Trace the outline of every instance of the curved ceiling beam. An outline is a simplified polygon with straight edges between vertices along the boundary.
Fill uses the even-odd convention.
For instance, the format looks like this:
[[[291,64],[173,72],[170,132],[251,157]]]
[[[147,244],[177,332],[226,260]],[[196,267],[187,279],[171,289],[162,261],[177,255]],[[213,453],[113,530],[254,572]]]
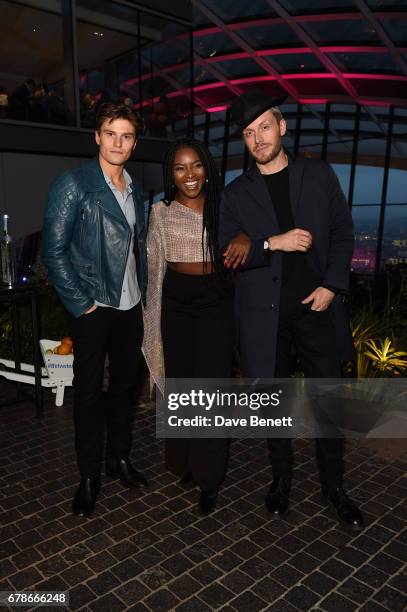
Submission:
[[[354,12],[338,13],[322,13],[302,15],[296,15],[292,16],[294,22],[298,23],[337,21],[361,20],[365,19],[359,11]],[[230,30],[234,30],[245,29],[250,27],[270,25],[280,25],[286,22],[282,17],[266,17],[253,20],[244,20],[233,23],[226,24]],[[373,13],[379,20],[388,19],[407,19],[407,11],[378,11]],[[210,26],[194,30],[194,37],[205,36],[218,33],[222,31],[218,26]]]
[[[349,79],[369,79],[377,81],[383,80],[387,81],[392,80],[407,82],[407,76],[357,73],[343,73]],[[331,73],[311,73],[299,74],[297,73],[289,74],[280,75],[285,80],[305,80],[336,79],[336,75]],[[271,75],[256,75],[258,76],[243,77],[229,80],[232,85],[236,85],[250,83],[258,83],[266,81],[274,81],[275,77]],[[194,86],[194,92],[200,92],[223,87],[223,82],[218,81]],[[177,97],[185,94],[183,91],[178,90],[169,93],[166,97]],[[403,106],[407,106],[407,100],[404,100]],[[301,93],[298,94],[303,97]],[[330,98],[333,99],[331,94]]]

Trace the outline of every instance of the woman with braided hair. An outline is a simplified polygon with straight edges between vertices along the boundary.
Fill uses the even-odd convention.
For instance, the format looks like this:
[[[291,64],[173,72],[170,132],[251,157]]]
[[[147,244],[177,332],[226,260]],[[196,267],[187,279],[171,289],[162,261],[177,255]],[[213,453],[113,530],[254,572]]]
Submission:
[[[220,189],[219,173],[208,149],[197,141],[189,139],[174,143],[166,153],[163,164],[164,184],[164,199],[152,206],[147,244],[149,281],[144,319],[145,330],[143,350],[150,373],[152,385],[156,384],[159,391],[163,394],[165,378],[229,378],[231,374],[235,332],[232,279],[223,262],[218,245],[218,232]],[[168,438],[165,447],[167,469],[181,477],[181,484],[193,479],[200,487],[199,507],[202,514],[207,514],[215,508],[218,488],[225,475],[228,449],[227,440],[216,438],[173,439]],[[237,245],[234,250],[241,248],[243,260],[248,248]]]

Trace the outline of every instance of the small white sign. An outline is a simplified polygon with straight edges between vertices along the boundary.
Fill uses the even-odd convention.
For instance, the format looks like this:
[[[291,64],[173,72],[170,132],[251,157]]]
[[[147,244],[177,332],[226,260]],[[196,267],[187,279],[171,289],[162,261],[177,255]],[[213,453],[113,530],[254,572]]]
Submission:
[[[73,376],[73,363],[74,355],[72,354],[65,355],[51,354],[46,353],[47,350],[55,350],[53,349],[61,343],[58,341],[46,339],[41,339],[40,344],[44,362],[46,368],[50,379],[57,379],[72,382]]]

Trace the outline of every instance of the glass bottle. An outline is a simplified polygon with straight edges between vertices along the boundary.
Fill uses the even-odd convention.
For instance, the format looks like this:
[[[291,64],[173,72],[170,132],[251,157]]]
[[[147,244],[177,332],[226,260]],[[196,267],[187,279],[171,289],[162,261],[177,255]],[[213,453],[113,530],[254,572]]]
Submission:
[[[16,272],[14,246],[12,239],[8,232],[8,227],[9,215],[5,214],[3,216],[3,233],[0,239],[0,251],[1,255],[0,264],[0,280],[2,285],[6,285],[10,288],[12,288],[16,280]]]

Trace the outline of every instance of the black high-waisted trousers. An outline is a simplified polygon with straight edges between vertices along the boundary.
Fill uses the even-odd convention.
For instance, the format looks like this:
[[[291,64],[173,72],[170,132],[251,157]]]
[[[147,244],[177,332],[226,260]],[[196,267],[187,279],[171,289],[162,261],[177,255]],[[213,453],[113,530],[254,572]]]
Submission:
[[[166,378],[227,378],[231,377],[235,332],[235,327],[232,297],[215,286],[212,274],[192,275],[176,272],[168,267],[163,283],[161,324]],[[166,466],[169,471],[181,476],[189,471],[202,490],[216,488],[224,478],[228,453],[228,440],[216,438],[195,438],[193,439],[166,439]]]

